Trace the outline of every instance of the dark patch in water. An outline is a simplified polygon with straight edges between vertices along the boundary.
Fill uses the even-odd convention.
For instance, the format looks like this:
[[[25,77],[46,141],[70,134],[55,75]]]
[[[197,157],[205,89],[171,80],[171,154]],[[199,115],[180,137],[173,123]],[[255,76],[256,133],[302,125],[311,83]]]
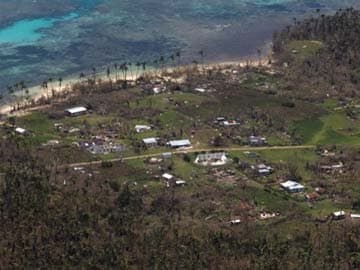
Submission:
[[[273,4],[271,5],[267,5],[262,7],[263,9],[268,10],[274,11],[277,12],[287,12],[291,11],[285,6],[280,4]]]
[[[39,56],[46,55],[49,53],[46,50],[39,46],[25,45],[27,46],[22,46],[16,47],[17,54],[20,55],[35,55]]]
[[[309,8],[316,9],[320,9],[325,7],[324,5],[313,1],[314,0],[308,0],[304,1],[305,6]]]

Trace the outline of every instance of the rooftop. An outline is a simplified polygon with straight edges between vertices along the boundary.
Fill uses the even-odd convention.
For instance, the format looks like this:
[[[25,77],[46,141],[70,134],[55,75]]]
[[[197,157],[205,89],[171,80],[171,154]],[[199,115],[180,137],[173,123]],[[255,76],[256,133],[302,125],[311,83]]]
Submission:
[[[87,111],[87,108],[80,106],[79,107],[75,107],[66,109],[65,111],[71,114],[73,114],[85,112]]]

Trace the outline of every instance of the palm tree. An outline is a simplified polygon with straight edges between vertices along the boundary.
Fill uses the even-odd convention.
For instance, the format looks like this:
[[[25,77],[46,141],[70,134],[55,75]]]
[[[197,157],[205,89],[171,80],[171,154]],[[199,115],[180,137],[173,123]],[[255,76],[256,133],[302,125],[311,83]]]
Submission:
[[[53,78],[51,76],[48,80],[49,84],[50,82],[50,87],[52,95],[53,98],[55,94],[55,93],[52,83],[53,82]]]
[[[114,64],[115,74],[115,79],[117,83],[118,80],[118,64],[116,63]]]
[[[22,92],[22,100],[24,98],[25,94],[25,88],[26,90],[25,82],[24,81],[20,81],[19,84],[19,86]]]
[[[111,71],[110,67],[107,67],[106,72],[107,77],[109,81],[110,82],[111,82],[111,78],[110,74],[111,76]]]
[[[164,56],[160,56],[159,61],[159,62],[161,65],[161,70],[165,69],[164,68],[165,61]]]
[[[9,86],[8,84],[7,88],[9,95],[13,95],[14,94],[14,90],[13,86]]]
[[[204,63],[204,50],[201,50],[198,52],[200,56],[202,66]]]
[[[82,71],[79,75],[79,81],[82,82],[82,81],[85,77],[85,75]]]
[[[180,66],[181,62],[181,52],[179,51],[177,51],[175,55],[178,60],[178,64],[176,65]]]
[[[48,87],[48,83],[45,79],[42,83],[41,87],[45,90],[46,90],[47,99],[49,99]]]
[[[138,77],[140,72],[141,63],[140,62],[136,62],[135,67],[136,65],[136,76],[135,74],[137,80]]]
[[[94,85],[96,82],[96,68],[94,67],[92,69],[93,79]]]
[[[122,65],[121,63],[120,70],[122,71],[125,82],[127,81],[127,75],[128,67],[126,62],[125,61]]]
[[[171,61],[174,66],[175,57],[174,54],[171,54],[169,57],[169,58]]]
[[[128,66],[130,68],[128,68],[130,72],[131,77],[133,78],[132,67],[132,63],[130,62],[129,61]]]
[[[59,91],[61,91],[62,83],[63,80],[62,77],[60,77],[58,78],[59,86]]]

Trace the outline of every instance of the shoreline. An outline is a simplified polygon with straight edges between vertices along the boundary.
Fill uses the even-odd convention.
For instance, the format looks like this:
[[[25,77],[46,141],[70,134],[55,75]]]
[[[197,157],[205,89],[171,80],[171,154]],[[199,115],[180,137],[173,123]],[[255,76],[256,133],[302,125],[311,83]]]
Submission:
[[[80,82],[79,76],[70,75],[62,80],[61,89],[58,81],[56,80],[49,84],[48,89],[44,89],[41,84],[33,86],[28,88],[28,93],[27,97],[32,101],[36,103],[41,99],[51,95],[53,90],[55,94],[60,94],[66,91],[72,92],[72,85]],[[202,64],[197,64],[198,67],[208,68],[213,67],[236,66],[243,67],[250,66],[255,67],[260,66],[269,66],[267,62],[270,56],[270,52],[266,53],[268,54],[262,55],[260,59],[257,59],[253,56],[249,56],[249,58],[245,58],[233,61],[225,61],[213,62]],[[25,101],[26,97],[23,95],[23,91],[18,91],[11,95],[18,99],[17,101],[11,100],[7,101],[0,105],[0,114],[8,116],[15,115],[30,109],[34,107],[34,106],[17,110],[13,110],[16,105]],[[133,81],[145,74],[151,74],[157,71],[161,71],[160,68],[149,67],[146,71],[141,71],[137,74],[133,74],[130,72],[126,75],[128,81]],[[178,67],[169,67],[164,69],[163,71],[172,72],[175,68],[184,69],[192,66],[194,64],[185,64]],[[109,78],[104,72],[96,74],[99,80],[108,80]],[[114,74],[110,74],[110,78],[114,83],[116,81]],[[119,74],[119,78],[123,78],[123,74]],[[51,100],[52,96],[47,98]]]

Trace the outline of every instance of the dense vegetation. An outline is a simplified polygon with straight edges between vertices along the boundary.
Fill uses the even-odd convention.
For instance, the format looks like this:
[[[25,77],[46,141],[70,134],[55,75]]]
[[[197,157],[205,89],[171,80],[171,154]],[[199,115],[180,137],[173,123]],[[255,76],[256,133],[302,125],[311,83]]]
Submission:
[[[118,186],[99,181],[93,182],[74,190],[54,185],[55,180],[44,164],[33,158],[12,144],[13,151],[8,169],[5,176],[5,187],[2,193],[0,225],[1,269],[48,269],[50,265],[55,268],[118,269],[355,269],[360,268],[358,235],[360,231],[357,225],[342,223],[309,223],[304,227],[303,217],[294,215],[291,222],[271,223],[267,226],[246,222],[236,227],[218,226],[199,220],[179,191],[173,190],[164,190],[155,196],[149,195],[147,189],[139,189],[129,185]],[[210,193],[225,192],[208,188],[206,193],[195,193],[197,205],[201,203]]]
[[[274,52],[278,56],[280,65],[285,63],[289,66],[286,72],[289,84],[289,90],[296,92],[304,98],[323,98],[327,96],[353,97],[359,95],[358,89],[360,82],[360,72],[359,68],[360,64],[360,11],[349,8],[350,9],[340,10],[333,15],[323,15],[316,17],[312,17],[303,21],[295,21],[294,25],[289,26],[280,33],[274,34]]]

